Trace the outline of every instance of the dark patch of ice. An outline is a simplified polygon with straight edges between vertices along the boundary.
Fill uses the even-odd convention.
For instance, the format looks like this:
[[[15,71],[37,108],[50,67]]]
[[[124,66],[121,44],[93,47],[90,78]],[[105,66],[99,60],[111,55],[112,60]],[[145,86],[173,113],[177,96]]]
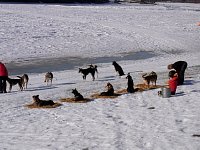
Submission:
[[[105,63],[110,63],[113,61],[132,60],[139,60],[151,58],[156,56],[156,54],[152,52],[144,51],[138,51],[140,52],[136,52],[124,53],[120,55],[122,56],[104,57],[85,58],[77,57],[69,57],[49,58],[35,58],[18,61],[14,61],[7,64],[6,65],[8,69],[10,75],[18,75],[26,73],[41,73],[51,71],[51,72],[65,70],[69,70],[73,69],[77,67],[81,67],[84,65],[90,64]]]

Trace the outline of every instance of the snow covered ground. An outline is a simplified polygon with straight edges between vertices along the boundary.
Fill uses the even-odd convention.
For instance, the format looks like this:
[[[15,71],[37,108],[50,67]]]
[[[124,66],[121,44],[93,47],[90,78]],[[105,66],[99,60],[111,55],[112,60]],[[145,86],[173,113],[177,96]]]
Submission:
[[[200,138],[191,135],[200,134],[200,59],[200,26],[196,26],[200,19],[200,4],[158,3],[157,5],[121,4],[92,5],[26,4],[10,4],[0,3],[0,61],[5,63],[12,78],[27,73],[30,79],[28,89],[24,91],[18,91],[18,87],[14,86],[12,92],[0,95],[0,149],[16,150],[20,149],[25,150],[29,149],[48,150],[62,149],[77,150],[81,149],[100,150],[200,150]],[[130,72],[135,84],[142,83],[141,74],[145,72],[156,71],[158,75],[158,84],[163,85],[167,79],[168,71],[165,66],[178,60],[184,60],[188,62],[185,85],[178,87],[176,96],[168,98],[163,98],[156,96],[159,89],[131,94],[126,94],[113,99],[96,99],[88,103],[64,103],[59,107],[51,109],[29,109],[23,106],[32,103],[32,95],[40,95],[40,99],[50,99],[60,103],[59,99],[67,97],[73,97],[71,90],[75,87],[86,98],[97,92],[102,92],[106,83],[111,82],[116,90],[125,89],[127,85],[127,80],[117,76],[111,63],[115,60],[120,64],[126,73]],[[98,77],[94,82],[90,76],[84,81],[78,71],[78,67],[87,67],[89,63],[97,64],[99,72]],[[52,71],[55,77],[52,86],[47,86],[44,82],[44,74],[48,71]],[[147,109],[154,106],[156,109]]]

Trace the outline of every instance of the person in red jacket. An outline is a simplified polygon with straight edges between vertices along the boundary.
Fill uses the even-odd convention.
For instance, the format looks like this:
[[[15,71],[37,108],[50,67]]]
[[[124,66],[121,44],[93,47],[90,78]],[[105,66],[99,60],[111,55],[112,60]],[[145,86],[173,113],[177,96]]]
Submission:
[[[0,93],[7,93],[6,88],[6,81],[8,77],[8,72],[5,66],[1,61],[0,64]]]
[[[175,70],[171,70],[169,73],[169,77],[168,84],[171,91],[171,95],[175,95],[178,84],[178,75]]]
[[[187,62],[183,61],[178,61],[173,64],[169,64],[168,67],[169,70],[174,69],[175,69],[177,74],[178,74],[178,85],[183,85],[184,84],[184,80],[185,76],[184,78],[185,71],[187,67]]]

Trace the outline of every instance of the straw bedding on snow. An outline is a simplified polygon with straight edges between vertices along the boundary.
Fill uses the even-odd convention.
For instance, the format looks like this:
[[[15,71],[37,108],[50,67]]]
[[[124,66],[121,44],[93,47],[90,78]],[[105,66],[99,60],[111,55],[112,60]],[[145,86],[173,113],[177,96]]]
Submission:
[[[28,104],[24,106],[30,108],[55,108],[61,106],[63,104],[57,103],[56,103],[53,105],[39,106],[38,106],[33,103],[32,104]]]
[[[137,84],[134,89],[137,90],[134,92],[141,92],[145,91],[159,88],[164,87],[163,85],[158,85],[154,86],[156,85],[150,85],[148,88],[148,85],[144,84]],[[115,92],[118,94],[127,94],[127,92],[128,94],[127,89],[122,89]]]
[[[110,96],[103,96],[98,93],[97,93],[90,96],[93,98],[106,98],[104,99],[109,98],[115,98],[121,95],[122,94],[114,93],[114,95]]]
[[[93,101],[94,100],[87,98],[82,99],[84,100],[77,100],[74,98],[64,98],[60,99],[61,102],[65,102],[74,103],[85,103]]]

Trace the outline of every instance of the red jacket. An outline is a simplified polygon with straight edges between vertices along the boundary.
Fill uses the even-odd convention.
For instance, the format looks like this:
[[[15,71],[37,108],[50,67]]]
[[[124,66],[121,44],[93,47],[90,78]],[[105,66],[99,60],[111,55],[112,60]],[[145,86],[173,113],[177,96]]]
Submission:
[[[172,77],[174,78],[169,79],[168,83],[169,85],[169,87],[172,93],[173,91],[175,93],[177,88],[178,82],[178,77],[176,76]]]
[[[0,62],[0,76],[8,76],[8,73],[6,68],[4,64]]]

